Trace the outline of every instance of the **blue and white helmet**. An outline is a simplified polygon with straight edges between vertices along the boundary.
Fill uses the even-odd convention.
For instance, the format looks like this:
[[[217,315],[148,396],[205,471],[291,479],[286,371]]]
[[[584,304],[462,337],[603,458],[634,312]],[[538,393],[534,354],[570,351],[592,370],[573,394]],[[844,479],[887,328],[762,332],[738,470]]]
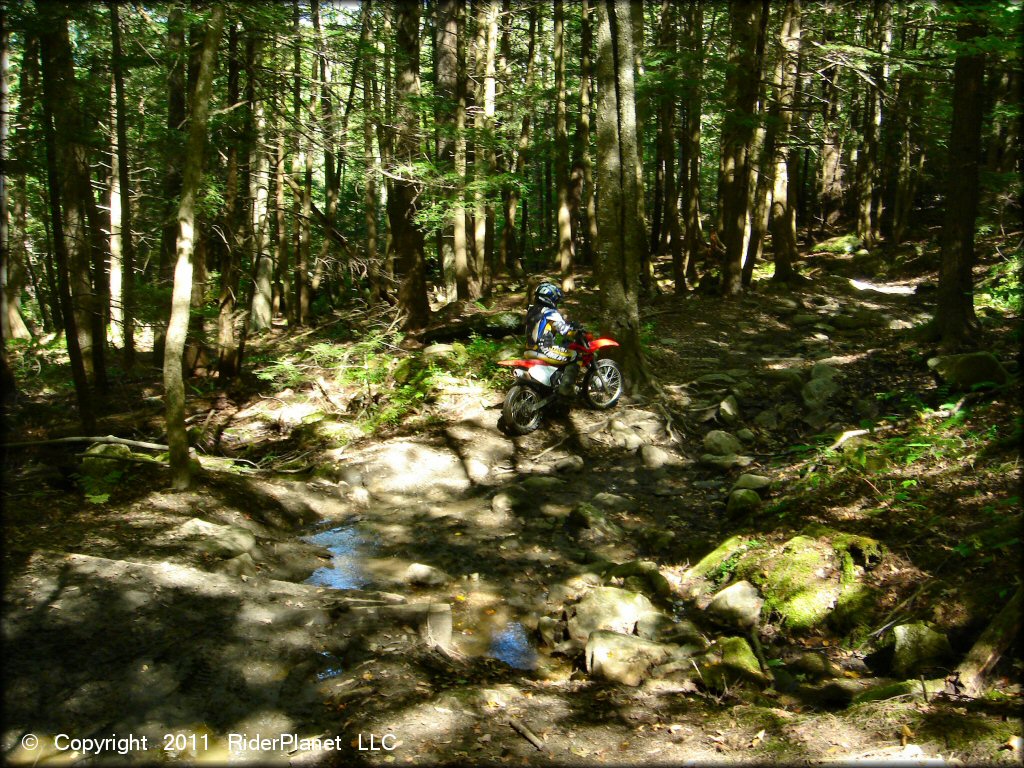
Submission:
[[[563,291],[555,284],[549,282],[545,282],[538,286],[535,292],[535,300],[539,303],[552,308],[557,308],[558,303],[563,299]]]

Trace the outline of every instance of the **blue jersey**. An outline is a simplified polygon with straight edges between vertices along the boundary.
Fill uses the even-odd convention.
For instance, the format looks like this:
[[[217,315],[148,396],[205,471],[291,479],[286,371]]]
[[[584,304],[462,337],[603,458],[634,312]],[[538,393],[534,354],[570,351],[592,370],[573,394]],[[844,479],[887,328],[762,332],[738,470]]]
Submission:
[[[555,335],[567,335],[572,331],[572,326],[566,322],[557,309],[543,305],[538,303],[531,305],[527,312],[526,323],[527,349],[543,349],[555,346]]]

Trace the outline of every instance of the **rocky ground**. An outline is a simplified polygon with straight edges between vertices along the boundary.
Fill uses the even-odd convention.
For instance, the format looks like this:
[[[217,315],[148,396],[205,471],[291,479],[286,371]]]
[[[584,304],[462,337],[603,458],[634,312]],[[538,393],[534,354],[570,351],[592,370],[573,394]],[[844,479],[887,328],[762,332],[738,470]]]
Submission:
[[[332,447],[329,437],[352,429],[344,394],[325,381],[228,405],[222,392],[195,399],[193,425],[217,434],[221,454],[246,446],[246,462],[206,459],[203,480],[189,493],[167,493],[164,469],[124,452],[106,459],[74,457],[86,446],[44,445],[15,456],[5,481],[4,754],[9,763],[67,760],[89,750],[66,751],[67,738],[147,737],[147,760],[248,760],[283,764],[394,763],[644,764],[889,761],[920,763],[1020,761],[1019,669],[1005,663],[996,675],[998,695],[976,700],[960,696],[946,677],[1005,599],[1005,565],[1020,554],[1020,542],[978,545],[990,557],[960,558],[955,547],[989,511],[1019,522],[1019,453],[1014,443],[979,452],[966,465],[933,457],[924,473],[870,474],[871,461],[905,472],[872,435],[855,435],[826,453],[828,443],[869,423],[903,435],[922,410],[942,411],[951,390],[908,334],[934,307],[926,282],[891,272],[883,279],[850,256],[819,257],[813,282],[794,290],[758,289],[739,301],[663,296],[645,312],[645,332],[662,392],[603,413],[574,408],[527,437],[509,438],[498,429],[501,394],[471,381],[450,382],[419,425]],[[1020,409],[1013,389],[985,395],[965,418],[977,433],[995,426],[1008,435]],[[140,400],[136,411],[111,419],[106,429],[127,436],[159,435],[159,405]],[[1011,324],[992,321],[990,350],[1006,364],[985,376],[1016,375]],[[271,450],[292,460],[274,471],[239,473]],[[25,435],[43,436],[41,413],[30,402],[21,410]],[[573,318],[596,316],[586,290],[569,300]],[[98,762],[138,762],[143,754],[114,755],[108,745]],[[917,510],[896,496],[901,487],[921,493]],[[256,744],[286,733],[305,741]]]

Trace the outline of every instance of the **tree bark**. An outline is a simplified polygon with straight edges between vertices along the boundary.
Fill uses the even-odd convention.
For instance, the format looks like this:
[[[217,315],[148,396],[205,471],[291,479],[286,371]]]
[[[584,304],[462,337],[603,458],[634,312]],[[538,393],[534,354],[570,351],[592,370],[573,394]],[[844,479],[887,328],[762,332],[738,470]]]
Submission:
[[[984,678],[995,666],[1001,657],[1017,638],[1021,623],[1022,598],[1024,600],[1024,587],[1018,587],[1011,598],[995,617],[972,647],[965,658],[956,669],[960,684],[966,691],[969,696],[978,697],[984,692]]]
[[[191,304],[195,213],[195,202],[200,185],[214,70],[214,62],[225,16],[224,5],[217,4],[212,7],[206,27],[192,101],[191,117],[183,169],[182,192],[178,212],[179,230],[176,247],[177,258],[175,268],[170,317],[165,345],[163,367],[168,446],[173,489],[180,490],[188,488],[191,482],[187,434],[184,421],[184,387],[182,373],[182,360]]]
[[[438,170],[446,181],[455,174],[455,135],[456,125],[455,108],[458,98],[458,42],[459,36],[458,13],[458,0],[441,0],[435,10],[436,15],[434,44],[435,78],[435,138]],[[438,255],[445,288],[445,300],[450,301],[456,299],[458,295],[454,241],[454,218],[450,215],[438,234]],[[449,190],[446,185],[444,196],[447,201],[454,202],[454,192]]]
[[[116,153],[112,153],[112,180],[117,179],[117,209],[115,211],[113,187],[111,197],[111,314],[113,323],[115,273],[119,284],[119,314],[124,365],[129,369],[134,365],[135,355],[134,330],[135,280],[135,252],[132,228],[132,214],[127,136],[127,121],[118,0],[112,0],[110,4],[111,14],[112,62],[115,109],[114,131],[116,136]],[[115,270],[114,261],[115,249],[119,251],[119,269]]]
[[[965,344],[976,331],[976,319],[974,310],[972,270],[975,262],[974,238],[979,192],[979,162],[984,105],[985,53],[976,46],[975,41],[986,33],[983,23],[969,16],[957,29],[957,39],[961,46],[954,65],[953,112],[949,143],[949,166],[944,219],[941,240],[942,263],[940,269],[937,312],[934,323],[944,349],[953,350]]]
[[[84,353],[79,343],[78,320],[74,311],[69,275],[71,268],[67,235],[62,214],[62,201],[63,183],[58,169],[62,160],[58,147],[55,113],[67,105],[61,100],[66,97],[66,89],[59,81],[63,74],[58,57],[62,55],[52,37],[41,35],[43,100],[43,123],[50,204],[50,218],[62,317],[72,376],[83,430],[90,433],[95,429],[95,418]],[[66,22],[57,25],[56,37],[60,38],[60,27],[66,28]],[[80,215],[75,224],[81,225]],[[65,164],[64,169],[66,173],[70,170]]]
[[[426,288],[423,233],[415,219],[421,186],[414,178],[412,168],[420,156],[417,119],[414,102],[419,95],[419,5],[408,3],[396,7],[395,84],[395,111],[394,168],[388,203],[388,210],[394,247],[396,275],[400,275],[399,306],[404,315],[403,328],[411,331],[420,330],[428,324],[430,312]]]
[[[725,296],[735,295],[741,292],[743,249],[748,200],[750,151],[754,136],[755,112],[760,71],[757,60],[757,41],[761,17],[761,5],[755,2],[734,2],[730,7],[731,29],[725,90],[726,114],[722,130],[721,194],[722,202],[722,242],[725,248],[721,289]]]
[[[554,48],[553,52],[555,75],[556,107],[555,124],[555,152],[557,199],[557,230],[558,256],[562,289],[568,292],[575,288],[573,269],[572,212],[570,208],[569,150],[566,108],[564,9],[563,0],[554,0]]]
[[[635,201],[644,194],[635,172],[637,155],[636,110],[633,70],[634,63],[629,4],[627,0],[598,0],[596,20],[597,57],[595,70],[598,94],[596,109],[599,199],[598,204],[599,229],[598,272],[601,289],[602,309],[610,332],[622,345],[622,364],[627,386],[633,392],[651,383],[640,340],[639,301],[640,256],[644,247],[645,233]]]
[[[774,167],[774,185],[771,208],[771,227],[774,256],[774,281],[790,281],[796,274],[794,266],[797,256],[796,225],[796,209],[790,194],[789,169],[788,159],[790,151],[788,140],[792,123],[798,80],[798,65],[801,41],[801,11],[800,0],[788,0],[783,15],[780,42],[782,50],[778,87],[775,101],[777,124],[773,161]]]
[[[580,105],[576,138],[576,159],[573,166],[582,168],[583,184],[581,211],[584,220],[582,230],[582,246],[579,260],[588,265],[593,263],[593,251],[597,236],[597,225],[596,202],[593,167],[591,156],[591,118],[593,90],[592,64],[593,54],[593,40],[592,27],[593,5],[592,0],[581,0],[581,53],[580,68],[581,72]]]
[[[685,132],[682,143],[685,177],[684,196],[684,265],[681,270],[691,283],[696,280],[697,274],[696,266],[697,256],[703,245],[703,233],[700,215],[701,121],[703,106],[703,95],[702,86],[704,66],[703,7],[701,0],[690,0],[687,18],[687,37],[683,47],[691,52],[690,75],[684,93],[685,115]],[[677,276],[676,293],[686,290],[685,284],[680,284]]]

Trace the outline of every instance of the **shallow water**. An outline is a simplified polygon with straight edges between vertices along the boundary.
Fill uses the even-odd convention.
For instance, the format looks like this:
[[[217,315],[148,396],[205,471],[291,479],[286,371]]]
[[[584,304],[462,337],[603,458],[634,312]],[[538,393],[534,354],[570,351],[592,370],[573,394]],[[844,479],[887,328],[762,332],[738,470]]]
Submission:
[[[491,637],[491,642],[486,656],[494,658],[514,668],[526,670],[534,669],[537,664],[537,652],[526,631],[522,624],[518,622],[510,622],[504,628],[493,631]]]
[[[316,569],[304,583],[343,590],[366,587],[371,582],[362,566],[360,550],[368,543],[362,533],[354,525],[345,525],[331,528],[309,536],[303,537],[303,541],[328,548],[332,556],[331,565]]]

